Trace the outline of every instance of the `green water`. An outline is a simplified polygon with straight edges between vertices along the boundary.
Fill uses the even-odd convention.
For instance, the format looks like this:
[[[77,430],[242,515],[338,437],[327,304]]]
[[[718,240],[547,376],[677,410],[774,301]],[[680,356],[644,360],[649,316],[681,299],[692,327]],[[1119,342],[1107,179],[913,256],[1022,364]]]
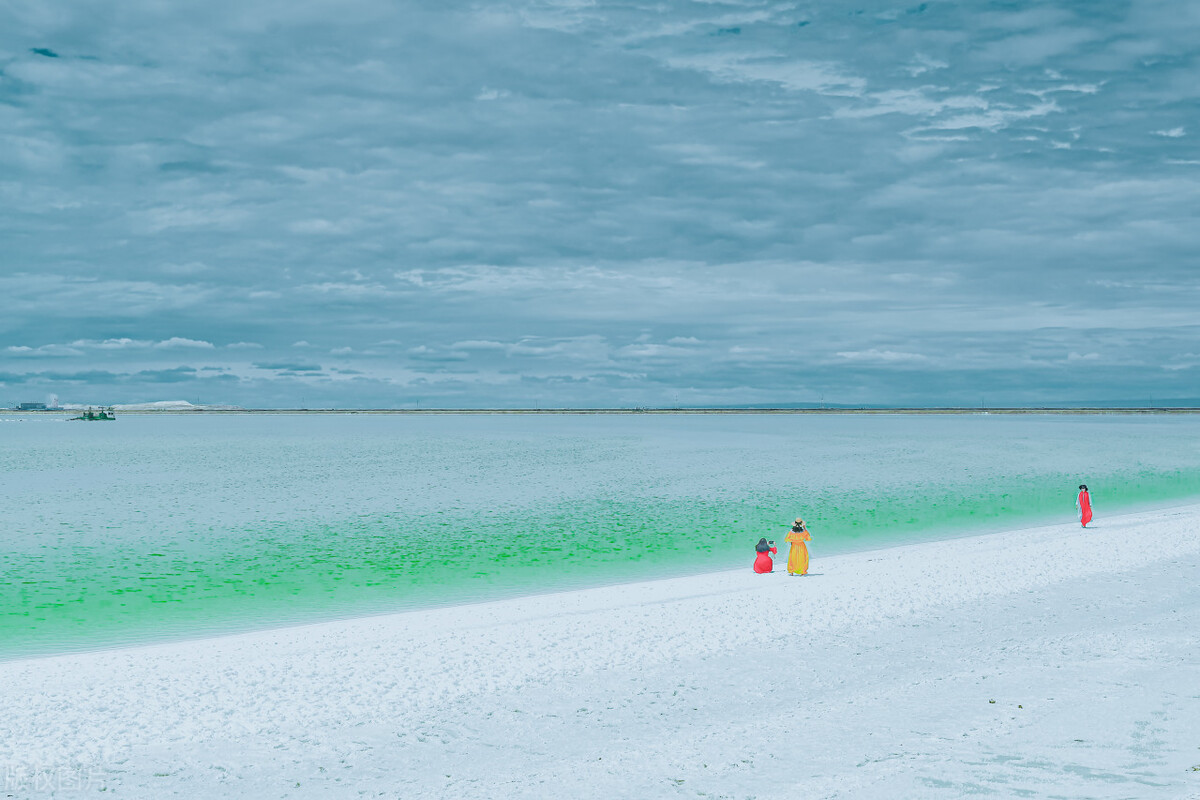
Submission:
[[[510,461],[472,470],[456,455],[436,468],[447,479],[437,485],[410,477],[407,507],[383,512],[378,493],[404,482],[396,477],[347,479],[312,488],[321,501],[289,516],[273,505],[277,518],[254,520],[255,498],[243,496],[233,510],[211,511],[226,500],[198,478],[189,485],[164,481],[154,496],[158,502],[189,495],[189,514],[142,508],[110,496],[106,515],[85,501],[64,510],[52,500],[25,518],[10,507],[5,517],[27,528],[25,538],[0,554],[0,656],[11,657],[132,643],[738,567],[749,568],[758,536],[782,540],[791,519],[802,514],[810,523],[815,571],[825,555],[916,541],[1072,519],[1077,470],[1056,469],[1053,455],[1030,467],[1043,428],[1006,441],[1006,449],[1022,449],[1021,469],[1006,469],[973,449],[972,437],[924,449],[878,442],[874,453],[862,449],[877,438],[877,426],[862,440],[837,427],[818,441],[801,429],[806,465],[819,453],[825,468],[790,471],[751,465],[776,463],[796,442],[735,430],[730,440],[703,446],[676,431],[641,435],[605,428],[547,445],[536,436],[505,439],[503,448],[484,448],[490,460],[503,452]],[[1168,465],[1147,466],[1144,452],[1129,467],[1112,458],[1085,473],[1102,517],[1124,509],[1183,502],[1200,496],[1200,463],[1189,463],[1195,445],[1177,440]],[[595,457],[572,462],[595,482],[563,473],[562,457],[581,449]],[[1150,429],[1136,428],[1113,440],[1141,448]],[[369,448],[360,441],[337,453],[338,463],[363,457]],[[437,502],[420,502],[456,485],[455,464],[471,490],[452,491]],[[836,456],[856,452],[852,467],[835,469]],[[455,448],[486,432],[451,435]],[[153,532],[164,518],[174,520],[171,535]],[[704,465],[677,466],[674,457],[696,459],[700,453]],[[1095,433],[1091,428],[1067,429],[1066,439]],[[498,478],[515,471],[523,476],[516,484]],[[247,447],[273,447],[270,435]],[[326,506],[339,512],[314,515],[310,509]],[[428,440],[420,464],[430,468]],[[924,424],[911,437],[928,437]],[[879,460],[888,468],[864,469]],[[945,436],[963,432],[950,425]]]

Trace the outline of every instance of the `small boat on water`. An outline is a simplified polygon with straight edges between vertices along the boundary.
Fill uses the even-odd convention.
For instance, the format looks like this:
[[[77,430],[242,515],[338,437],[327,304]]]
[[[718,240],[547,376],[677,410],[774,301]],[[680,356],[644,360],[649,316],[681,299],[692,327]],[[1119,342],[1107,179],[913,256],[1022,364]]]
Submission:
[[[90,408],[79,416],[70,418],[69,421],[115,421],[115,413],[111,407],[95,411]]]

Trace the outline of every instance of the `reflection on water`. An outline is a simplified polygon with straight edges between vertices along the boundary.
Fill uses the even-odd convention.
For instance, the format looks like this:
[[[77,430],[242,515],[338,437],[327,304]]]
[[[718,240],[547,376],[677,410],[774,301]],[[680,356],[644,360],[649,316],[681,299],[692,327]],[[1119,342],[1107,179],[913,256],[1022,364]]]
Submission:
[[[0,426],[0,508],[6,531],[0,557],[0,658],[136,642],[750,565],[758,536],[782,537],[792,518],[803,513],[814,533],[813,556],[1072,517],[1075,485],[1088,482],[1100,514],[1200,495],[1200,419],[1189,417],[1079,416],[982,416],[680,417],[125,416],[112,426],[67,425],[49,417],[6,418]]]

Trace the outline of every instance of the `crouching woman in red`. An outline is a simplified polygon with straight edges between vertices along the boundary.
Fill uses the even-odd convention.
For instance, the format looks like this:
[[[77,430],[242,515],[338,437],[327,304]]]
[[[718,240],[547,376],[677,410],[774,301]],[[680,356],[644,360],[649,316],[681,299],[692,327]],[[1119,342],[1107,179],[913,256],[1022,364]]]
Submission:
[[[771,555],[778,553],[773,541],[762,538],[755,548],[757,555],[754,563],[753,568],[756,573],[769,573],[773,571],[773,561]]]

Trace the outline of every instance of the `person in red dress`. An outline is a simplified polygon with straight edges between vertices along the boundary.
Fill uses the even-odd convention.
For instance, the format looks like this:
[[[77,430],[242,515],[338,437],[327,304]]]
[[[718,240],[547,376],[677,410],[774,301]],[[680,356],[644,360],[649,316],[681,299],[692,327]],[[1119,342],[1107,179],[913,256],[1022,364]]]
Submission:
[[[1085,485],[1080,485],[1077,500],[1077,509],[1080,515],[1081,526],[1086,528],[1087,524],[1092,520],[1093,514],[1088,487]]]
[[[777,553],[777,549],[774,545],[774,541],[768,542],[767,538],[761,538],[755,548],[757,555],[753,567],[755,572],[760,574],[773,572],[773,561],[771,556]]]

